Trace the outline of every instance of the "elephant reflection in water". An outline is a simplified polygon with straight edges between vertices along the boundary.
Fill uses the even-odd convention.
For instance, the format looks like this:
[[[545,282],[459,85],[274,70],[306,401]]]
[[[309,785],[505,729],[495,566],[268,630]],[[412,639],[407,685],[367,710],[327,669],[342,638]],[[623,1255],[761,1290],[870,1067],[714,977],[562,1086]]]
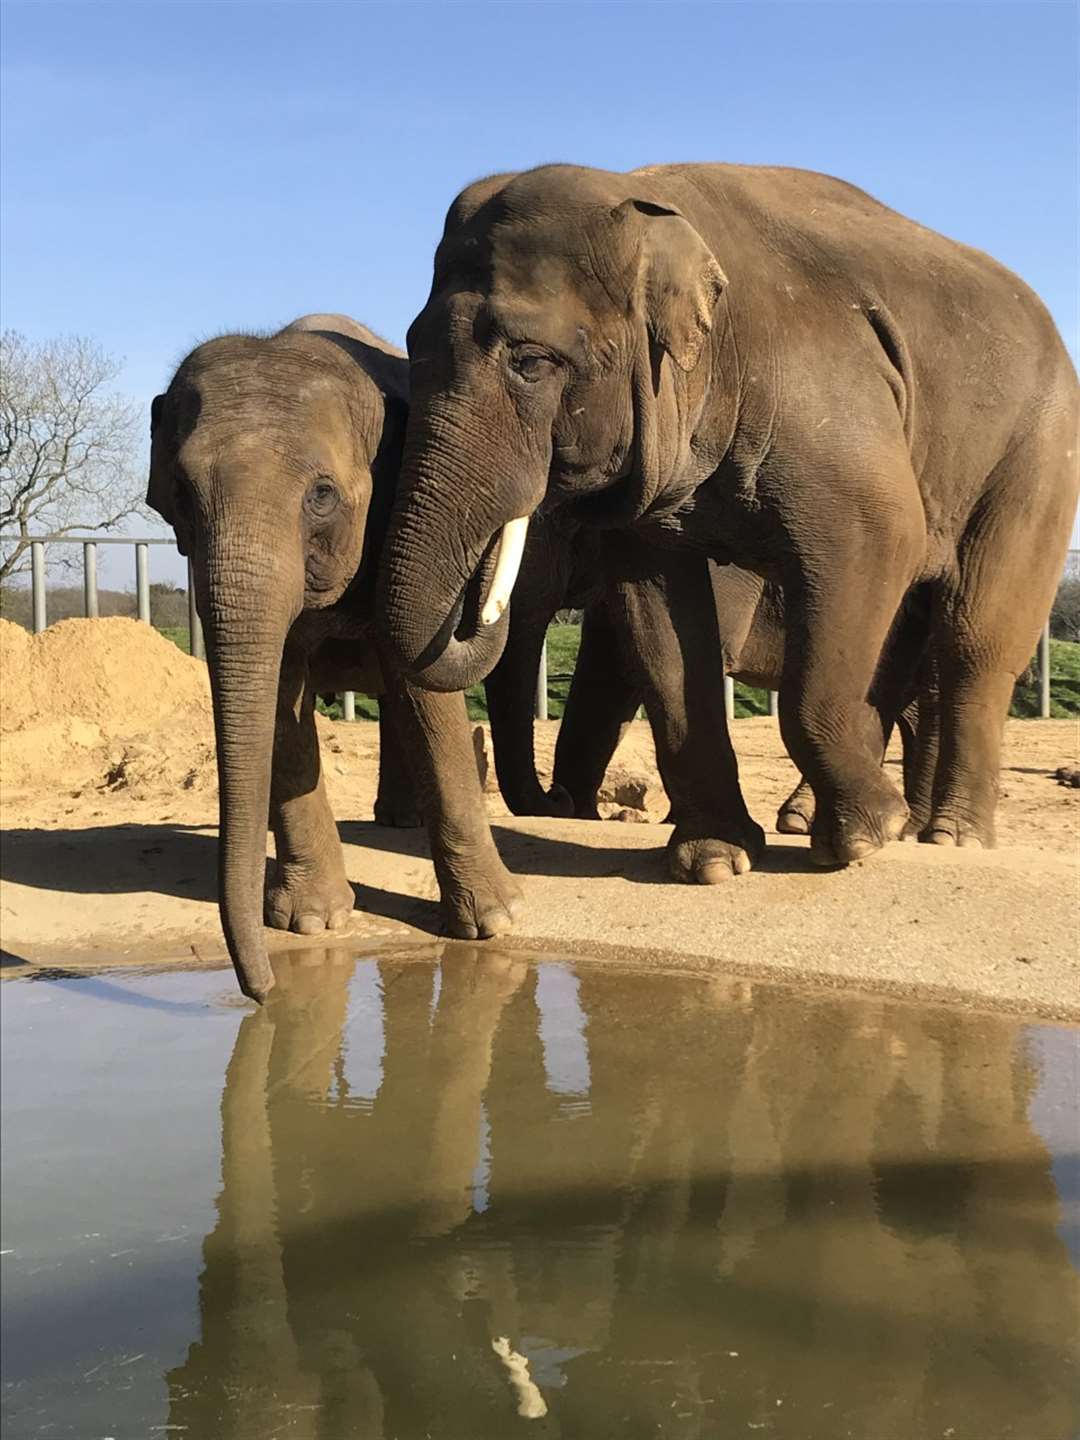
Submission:
[[[1078,1286],[1055,1228],[1061,1214],[1044,1147],[1026,1119],[1033,1072],[1007,1023],[920,1012],[897,1004],[792,998],[744,983],[544,967],[455,945],[435,964],[393,959],[356,964],[336,951],[279,964],[280,1000],[243,1020],[223,1093],[223,1185],[201,1284],[202,1336],[170,1378],[170,1422],[194,1435],[476,1439],[514,1435],[715,1437],[753,1425],[792,1440],[935,1436],[1068,1436],[1080,1417],[1074,1397]]]

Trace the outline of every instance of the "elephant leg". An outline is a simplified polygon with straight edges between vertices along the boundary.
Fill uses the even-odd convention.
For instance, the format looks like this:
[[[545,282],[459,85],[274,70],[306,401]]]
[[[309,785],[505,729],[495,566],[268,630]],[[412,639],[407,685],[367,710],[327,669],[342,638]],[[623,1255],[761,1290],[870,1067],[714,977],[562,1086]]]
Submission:
[[[842,537],[835,535],[827,564],[815,555],[801,556],[799,566],[784,579],[786,642],[780,698],[780,729],[790,755],[814,791],[815,809],[811,832],[811,855],[820,865],[842,865],[864,858],[901,834],[908,817],[907,805],[882,768],[887,731],[899,707],[896,696],[911,683],[905,682],[906,664],[891,662],[889,642],[918,632],[899,614],[923,545],[921,515],[882,504],[870,520],[853,521]],[[877,559],[883,554],[892,557],[887,565]]]
[[[932,667],[928,666],[926,676],[915,699],[911,701],[898,718],[903,748],[904,794],[910,810],[910,818],[904,832],[905,839],[918,837],[929,823],[932,812],[934,782],[937,769],[940,740],[940,714],[936,683]]]
[[[270,825],[275,837],[276,864],[265,898],[265,922],[273,927],[310,934],[343,928],[354,905],[354,891],[346,875],[341,844],[322,780],[318,740],[314,718],[315,690],[309,678],[306,654],[286,645],[281,668],[275,726],[270,805]]]
[[[812,833],[816,807],[814,792],[811,784],[805,777],[801,777],[797,785],[778,810],[776,828],[779,833],[808,835]],[[890,718],[882,712],[881,718],[882,751],[887,749],[892,728]],[[907,780],[908,731],[898,719],[905,747],[905,799],[910,803]],[[910,734],[914,734],[914,720],[910,726]],[[905,826],[904,837],[909,832]]]
[[[417,828],[423,824],[415,789],[405,753],[394,727],[386,715],[384,705],[380,702],[379,721],[380,749],[378,786],[374,809],[375,824],[398,828]]]
[[[940,739],[930,818],[919,839],[941,845],[993,847],[1002,737],[1016,679],[1029,662],[1053,598],[1075,502],[1074,417],[1048,406],[1041,423],[1045,429],[1013,448],[994,474],[993,502],[976,513],[959,547],[955,574],[943,583],[935,639],[940,715]],[[1056,473],[1062,482],[1051,491],[1048,480]],[[1034,476],[1046,481],[1041,492],[1034,489]]]
[[[554,784],[550,792],[544,791],[536,772],[534,741],[534,713],[539,662],[551,614],[545,609],[539,613],[529,612],[526,618],[515,617],[512,604],[510,630],[503,656],[485,682],[495,768],[500,790],[509,809],[514,815],[567,816],[572,813],[570,797],[558,786]]]
[[[738,781],[737,763],[727,727],[716,613],[706,559],[693,555],[642,549],[631,556],[636,572],[618,582],[611,604],[625,668],[640,689],[653,732],[659,770],[678,821],[668,843],[669,866],[674,879],[709,884],[748,870],[764,851],[764,833],[748,814]]]
[[[586,608],[583,619],[580,649],[555,750],[554,781],[571,797],[575,818],[598,819],[597,796],[608,766],[625,729],[641,703],[639,693],[621,661],[616,627],[603,604],[595,603]]]
[[[918,700],[913,694],[921,665],[924,670],[929,637],[930,617],[929,598],[921,589],[907,596],[887,639],[871,691],[870,702],[879,717],[879,733],[871,724],[868,728],[868,743],[873,751],[880,751],[879,763],[883,763],[894,725],[899,727],[904,748],[904,795],[912,814],[921,813],[917,798],[921,789],[914,779],[916,767],[916,728],[918,721]],[[813,788],[805,775],[777,813],[777,829],[782,833],[811,834],[816,810]],[[904,839],[912,832],[910,818],[902,833]],[[929,759],[932,784],[933,757]]]
[[[1006,661],[985,670],[965,644],[943,654],[940,727],[937,759],[929,817],[919,832],[919,839],[930,844],[993,847],[995,843],[994,816],[997,804],[1002,734],[1020,664],[1014,670]]]
[[[465,939],[487,938],[509,932],[521,902],[520,886],[501,861],[493,841],[484,806],[463,694],[426,691],[411,685],[385,663],[388,685],[382,701],[404,746],[428,832],[431,851],[449,934]]]

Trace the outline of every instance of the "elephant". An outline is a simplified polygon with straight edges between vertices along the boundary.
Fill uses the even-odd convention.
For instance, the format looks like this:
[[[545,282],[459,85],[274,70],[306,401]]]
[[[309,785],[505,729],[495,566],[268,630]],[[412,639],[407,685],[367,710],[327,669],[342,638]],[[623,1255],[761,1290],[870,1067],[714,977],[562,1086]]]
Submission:
[[[499,175],[469,185],[450,205],[428,299],[408,332],[411,401],[402,471],[378,582],[393,655],[418,685],[454,690],[491,671],[506,639],[508,599],[531,515],[559,510],[602,531],[617,561],[610,607],[624,663],[633,667],[655,735],[660,773],[680,819],[668,843],[673,876],[711,884],[752,867],[765,842],[743,799],[724,715],[708,561],[737,563],[779,586],[785,619],[779,722],[786,747],[816,795],[810,850],[818,864],[840,866],[868,856],[905,830],[909,809],[880,767],[883,728],[871,695],[876,677],[922,662],[901,621],[904,598],[917,593],[930,608],[928,646],[939,689],[938,749],[925,842],[992,846],[1003,724],[1015,678],[1028,662],[1062,567],[1077,499],[1078,378],[1050,316],[1030,288],[990,257],[925,229],[841,180],[796,169],[718,164],[661,165],[621,174],[563,164]]]
[[[313,703],[323,689],[355,689],[382,695],[384,749],[377,819],[408,819],[411,779],[424,812],[448,930],[463,938],[489,937],[509,930],[521,893],[497,853],[488,827],[462,695],[438,695],[413,686],[386,657],[374,591],[378,557],[396,486],[407,405],[406,357],[345,316],[308,315],[270,336],[224,335],[200,345],[181,362],[165,392],[152,401],[148,504],[174,528],[180,552],[191,558],[198,610],[204,624],[213,704],[220,796],[219,890],[223,930],[242,992],[261,1003],[273,985],[261,920],[270,925],[309,934],[343,927],[355,901],[321,776]],[[267,817],[277,845],[275,871],[263,897]]]
[[[605,604],[602,545],[599,532],[567,525],[561,511],[530,527],[520,571],[513,590],[506,645],[485,686],[497,776],[502,794],[513,814],[598,819],[598,792],[624,728],[640,707],[641,695],[619,658],[617,636]],[[716,659],[725,674],[753,686],[775,690],[780,685],[784,648],[783,597],[778,586],[734,565],[709,565],[721,649]],[[581,644],[556,745],[553,783],[546,793],[537,776],[533,744],[534,683],[544,637],[557,609],[583,609]],[[895,723],[903,744],[905,797],[910,809],[909,833],[916,834],[928,820],[936,737],[936,696],[926,664],[917,677],[919,694],[913,694],[905,670],[900,690],[884,685],[882,728],[885,743]],[[803,778],[777,811],[776,829],[782,833],[809,834],[814,814],[814,793]],[[914,644],[922,650],[926,638],[917,616],[912,616]]]

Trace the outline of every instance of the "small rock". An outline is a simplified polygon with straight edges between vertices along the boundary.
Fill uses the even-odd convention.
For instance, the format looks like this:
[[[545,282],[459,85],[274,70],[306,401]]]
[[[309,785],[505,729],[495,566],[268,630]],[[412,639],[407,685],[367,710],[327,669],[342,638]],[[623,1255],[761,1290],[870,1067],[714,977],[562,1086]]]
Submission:
[[[648,823],[648,814],[644,811],[635,807],[621,806],[611,801],[601,801],[598,805],[598,812],[601,819],[609,821],[617,821],[625,823]]]
[[[1080,768],[1074,768],[1066,766],[1061,766],[1054,772],[1054,776],[1059,784],[1071,788],[1080,788]]]
[[[655,791],[655,784],[647,775],[617,768],[610,771],[599,793],[600,800],[643,812],[649,808],[650,794]]]

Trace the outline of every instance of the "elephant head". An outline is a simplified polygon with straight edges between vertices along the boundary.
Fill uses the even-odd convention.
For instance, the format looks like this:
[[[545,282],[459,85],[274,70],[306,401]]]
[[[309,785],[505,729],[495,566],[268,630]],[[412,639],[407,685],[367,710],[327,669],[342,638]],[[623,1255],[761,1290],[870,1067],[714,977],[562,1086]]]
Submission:
[[[530,515],[540,506],[571,505],[578,520],[599,525],[629,525],[660,505],[675,505],[687,473],[691,438],[713,368],[707,343],[726,276],[705,241],[679,210],[654,195],[649,178],[556,166],[479,182],[463,192],[451,207],[437,252],[431,296],[410,329],[411,405],[402,474],[382,564],[380,601],[398,661],[419,683],[433,689],[462,689],[490,671],[505,644],[506,610]]]
[[[268,337],[229,334],[200,345],[181,363],[165,393],[154,399],[148,503],[175,528],[179,549],[192,560],[198,609],[204,626],[213,699],[220,795],[219,885],[223,929],[242,990],[260,1000],[272,984],[262,932],[262,896],[278,681],[287,633],[303,610],[328,607],[374,581],[374,553],[386,523],[400,457],[406,407],[405,359],[344,317],[314,315]]]

